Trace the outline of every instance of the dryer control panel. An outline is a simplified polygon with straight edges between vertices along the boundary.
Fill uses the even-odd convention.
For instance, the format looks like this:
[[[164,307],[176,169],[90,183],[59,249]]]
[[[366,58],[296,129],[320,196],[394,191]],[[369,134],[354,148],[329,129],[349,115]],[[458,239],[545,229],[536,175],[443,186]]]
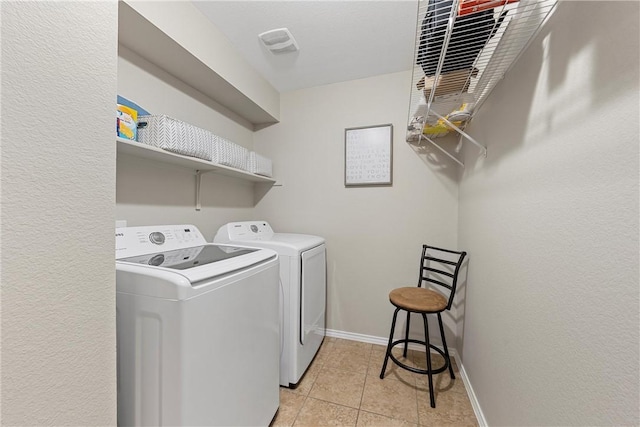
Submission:
[[[199,230],[193,225],[170,225],[166,226],[148,226],[116,228],[115,236],[116,238],[116,259],[179,249],[203,245],[207,243],[206,240]]]
[[[266,240],[270,240],[274,234],[273,230],[269,224],[265,221],[246,221],[244,222],[232,222],[225,225],[220,228],[217,233],[214,240],[221,243],[227,243],[235,241]]]

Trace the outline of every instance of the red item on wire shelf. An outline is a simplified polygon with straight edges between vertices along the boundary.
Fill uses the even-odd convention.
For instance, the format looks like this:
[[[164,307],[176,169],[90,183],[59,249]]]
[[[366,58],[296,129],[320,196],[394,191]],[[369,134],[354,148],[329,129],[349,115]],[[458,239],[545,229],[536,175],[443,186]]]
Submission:
[[[511,3],[514,3],[520,0],[461,0],[459,4],[458,12],[458,16],[462,16],[472,14],[481,11],[498,7]]]

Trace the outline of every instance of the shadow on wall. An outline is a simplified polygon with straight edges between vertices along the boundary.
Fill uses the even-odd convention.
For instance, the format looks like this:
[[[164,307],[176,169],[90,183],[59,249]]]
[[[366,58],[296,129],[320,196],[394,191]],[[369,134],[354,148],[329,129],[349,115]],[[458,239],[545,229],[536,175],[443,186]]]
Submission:
[[[637,42],[640,37],[639,18],[640,4],[635,3],[636,10],[635,14],[629,14],[629,2],[605,2],[606,6],[601,2],[560,2],[556,18],[568,21],[572,19],[581,24],[573,26],[555,26],[552,33],[548,28],[542,33],[550,35],[549,54],[549,91],[553,92],[564,85],[567,79],[575,80],[577,73],[568,73],[575,65],[574,60],[583,56],[591,60],[588,69],[582,70],[586,79],[581,79],[587,87],[578,95],[582,95],[582,101],[589,100],[591,104],[584,107],[601,105],[639,86],[638,77],[638,59]],[[563,99],[563,106],[569,107],[579,100],[573,99]],[[620,45],[620,33],[631,42],[628,46]],[[565,40],[579,40],[582,44],[566,43]],[[604,6],[611,12],[605,14],[599,13]],[[617,72],[614,77],[611,73],[613,66]],[[633,86],[624,85],[630,82]]]
[[[453,320],[455,321],[456,329],[456,340],[454,343],[455,348],[457,349],[460,362],[463,363],[464,332],[465,320],[466,295],[468,279],[468,267],[470,260],[470,255],[468,254],[459,271],[458,282],[456,292],[452,306],[456,314]]]
[[[462,358],[462,348],[464,329],[465,312],[464,311],[466,295],[469,257],[468,254],[461,266],[458,276],[455,296],[450,310],[442,312],[443,325],[445,332],[445,336],[449,350],[454,349],[457,351],[458,357]],[[436,315],[427,315],[429,330],[430,342],[437,346],[442,347],[441,338]],[[410,338],[420,340],[424,340],[424,329],[422,320],[419,315],[414,314],[411,319]],[[401,336],[406,329],[406,315],[403,323],[399,314],[399,326],[396,326],[396,335]],[[433,278],[443,281],[447,280],[434,273]],[[442,293],[441,288],[431,286],[430,288]],[[452,274],[454,270],[452,266],[450,271]]]
[[[195,199],[196,177],[194,171],[170,165],[166,165],[148,160],[130,157],[118,160],[116,184],[116,203],[126,205],[139,205],[195,208]],[[202,175],[201,184],[201,203],[203,208],[209,207],[228,208],[254,208],[253,200],[254,196],[252,183],[234,178],[209,173]]]
[[[427,141],[423,141],[420,143],[408,143],[414,151],[421,159],[425,164],[429,166],[435,171],[452,181],[456,182],[460,179],[462,167],[449,158],[437,148]],[[455,149],[458,142],[456,137],[452,135],[434,139],[434,141],[442,148],[455,156]]]
[[[257,205],[263,198],[272,188],[274,185],[271,183],[266,183],[258,182],[254,184],[254,205]]]
[[[463,322],[452,310],[442,312],[443,327],[448,348],[451,353],[454,348],[459,356],[463,355],[456,345],[457,341],[455,326],[451,326]],[[423,321],[420,314],[412,313],[410,324],[410,339],[425,341]],[[437,318],[435,314],[427,315],[429,331],[430,344],[442,348],[442,342]],[[394,336],[394,340],[400,339],[404,338],[407,317],[406,312],[401,311],[398,315],[398,319]],[[436,354],[434,350],[431,354]]]
[[[527,60],[516,63],[504,80],[500,82],[478,112],[468,128],[469,133],[489,149],[485,160],[472,144],[465,144],[464,151],[469,150],[466,159],[466,169],[471,170],[481,161],[484,167],[490,166],[526,143],[540,143],[545,141],[540,136],[556,131],[561,131],[566,125],[579,119],[588,111],[599,108],[623,94],[638,89],[638,58],[637,45],[629,44],[630,49],[620,46],[621,28],[625,30],[625,38],[637,42],[639,37],[638,14],[628,14],[628,2],[607,2],[606,9],[619,8],[621,13],[601,14],[602,2],[565,2],[559,1],[555,11],[527,51]],[[475,134],[473,124],[483,120],[486,114],[502,118],[500,126],[490,129],[491,137],[480,130]],[[540,98],[545,99],[545,108],[535,110],[543,112],[532,115],[531,110],[537,99],[536,94],[543,92]],[[556,22],[572,22],[576,25],[557,25]],[[509,141],[509,143],[492,145],[492,141]],[[610,74],[612,69],[618,70],[615,75]],[[502,95],[508,97],[508,102],[504,102]]]

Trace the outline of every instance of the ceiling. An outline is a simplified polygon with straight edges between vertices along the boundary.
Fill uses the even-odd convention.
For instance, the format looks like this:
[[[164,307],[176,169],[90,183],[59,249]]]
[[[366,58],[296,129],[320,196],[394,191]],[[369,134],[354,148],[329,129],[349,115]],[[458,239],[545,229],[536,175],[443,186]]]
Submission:
[[[305,0],[273,1],[269,0],[251,1],[240,0],[230,1],[207,0],[193,2],[231,42],[237,50],[262,76],[281,92],[407,70],[412,69],[416,31],[417,0],[345,0],[321,1]],[[287,27],[301,48],[298,52],[274,55],[267,50],[258,39],[258,34],[269,30]]]

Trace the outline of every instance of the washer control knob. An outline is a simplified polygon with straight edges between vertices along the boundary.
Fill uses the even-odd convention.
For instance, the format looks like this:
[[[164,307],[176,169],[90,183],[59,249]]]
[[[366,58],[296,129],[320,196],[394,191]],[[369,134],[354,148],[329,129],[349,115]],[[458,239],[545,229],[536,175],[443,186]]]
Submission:
[[[251,225],[250,228],[252,232],[257,233],[258,231],[258,227],[255,225]]]
[[[148,261],[148,265],[157,266],[159,266],[163,264],[165,260],[165,258],[163,254],[158,254],[153,257]]]
[[[165,241],[165,236],[163,233],[159,232],[152,232],[149,236],[149,240],[154,244],[158,245],[162,245]]]

